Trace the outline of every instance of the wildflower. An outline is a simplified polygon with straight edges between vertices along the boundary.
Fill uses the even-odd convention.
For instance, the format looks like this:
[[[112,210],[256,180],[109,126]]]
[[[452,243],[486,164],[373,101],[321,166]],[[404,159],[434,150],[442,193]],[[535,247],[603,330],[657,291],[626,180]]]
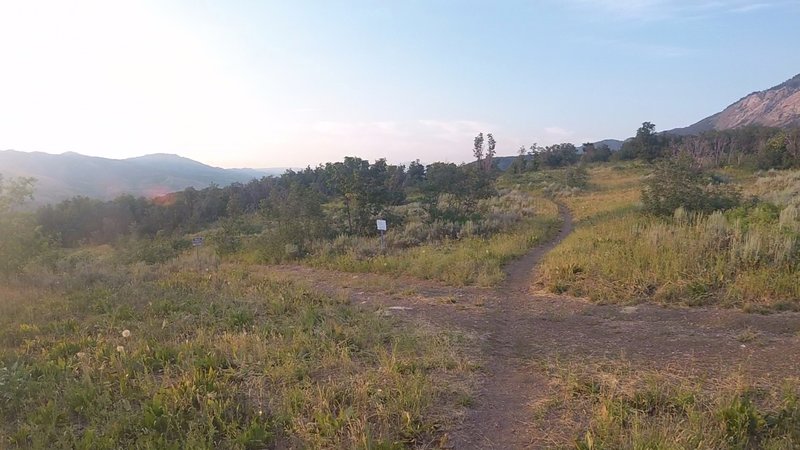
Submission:
[[[83,358],[87,355],[86,354],[85,352],[78,352],[76,355],[77,357],[82,359]]]
[[[120,345],[116,347],[116,351],[120,353],[124,352],[124,350],[125,350],[123,346]]]
[[[122,331],[122,335],[125,339],[126,338],[130,337],[131,333],[130,330],[126,329]]]

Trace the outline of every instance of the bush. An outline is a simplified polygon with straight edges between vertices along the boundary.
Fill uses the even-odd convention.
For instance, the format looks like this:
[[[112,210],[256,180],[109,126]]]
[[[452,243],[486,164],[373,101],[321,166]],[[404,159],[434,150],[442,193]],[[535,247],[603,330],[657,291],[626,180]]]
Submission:
[[[642,192],[642,201],[645,211],[652,214],[662,216],[671,216],[679,207],[689,211],[708,212],[719,210],[726,210],[737,206],[740,202],[740,195],[736,190],[692,166],[692,159],[685,157],[663,161],[657,165],[654,173],[645,180]]]

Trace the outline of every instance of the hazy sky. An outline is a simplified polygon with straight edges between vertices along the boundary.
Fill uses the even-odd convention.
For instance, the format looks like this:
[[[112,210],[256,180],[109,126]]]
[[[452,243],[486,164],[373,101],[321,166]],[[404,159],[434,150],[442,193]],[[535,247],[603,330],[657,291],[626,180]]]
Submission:
[[[222,167],[298,167],[355,155],[371,159],[386,157],[392,162],[471,159],[472,138],[480,131],[495,133],[500,154],[513,154],[520,144],[570,142],[628,137],[646,119],[663,129],[685,126],[719,110],[752,91],[768,88],[800,73],[800,0],[751,2],[736,0],[502,0],[227,1],[0,0],[0,148],[55,153],[68,151],[117,158],[160,152],[175,153]]]

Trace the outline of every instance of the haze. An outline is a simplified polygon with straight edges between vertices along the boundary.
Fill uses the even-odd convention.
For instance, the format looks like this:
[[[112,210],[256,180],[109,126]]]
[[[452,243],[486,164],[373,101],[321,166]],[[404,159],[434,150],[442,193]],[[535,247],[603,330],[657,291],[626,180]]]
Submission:
[[[304,166],[352,155],[401,162],[413,159],[459,161],[471,158],[472,137],[480,131],[495,133],[500,154],[512,154],[519,145],[590,141],[630,136],[645,119],[663,129],[684,126],[725,107],[744,93],[797,74],[800,8],[798,1],[571,0],[567,1],[386,1],[208,2],[2,1],[0,9],[0,149],[58,153],[70,151],[116,159],[156,152],[174,153],[222,167]]]

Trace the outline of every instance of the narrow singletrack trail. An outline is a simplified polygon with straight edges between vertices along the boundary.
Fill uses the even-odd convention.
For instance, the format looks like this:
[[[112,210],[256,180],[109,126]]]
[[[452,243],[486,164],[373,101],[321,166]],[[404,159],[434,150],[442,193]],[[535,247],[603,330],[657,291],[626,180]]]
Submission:
[[[474,402],[461,422],[447,432],[453,449],[521,449],[569,446],[572,442],[553,439],[553,424],[535,418],[535,405],[552,393],[547,374],[540,366],[555,359],[580,362],[607,359],[623,359],[644,368],[661,369],[677,367],[707,376],[735,369],[763,380],[796,375],[800,362],[800,313],[761,315],[712,308],[667,308],[655,305],[622,306],[594,304],[582,299],[532,292],[536,267],[543,257],[569,235],[573,227],[569,211],[561,205],[562,227],[554,238],[506,267],[507,280],[496,288],[453,287],[430,281],[385,275],[345,273],[299,266],[263,267],[269,274],[304,281],[319,289],[348,298],[352,304],[391,313],[403,320],[463,331],[478,337],[481,368]],[[739,337],[744,333],[759,336],[755,342],[742,343]]]
[[[469,412],[460,430],[453,437],[454,448],[510,449],[531,447],[535,439],[528,433],[532,416],[528,408],[543,391],[547,384],[547,378],[530,370],[528,353],[519,351],[525,348],[530,324],[525,315],[519,313],[527,308],[529,301],[534,269],[542,258],[572,232],[572,216],[565,206],[559,204],[559,210],[562,221],[561,229],[553,239],[544,245],[535,248],[526,255],[505,267],[506,278],[503,284],[496,289],[495,300],[490,306],[483,332],[487,334],[483,351],[487,355],[486,366],[490,369],[482,383],[482,390],[478,395],[475,408]]]

